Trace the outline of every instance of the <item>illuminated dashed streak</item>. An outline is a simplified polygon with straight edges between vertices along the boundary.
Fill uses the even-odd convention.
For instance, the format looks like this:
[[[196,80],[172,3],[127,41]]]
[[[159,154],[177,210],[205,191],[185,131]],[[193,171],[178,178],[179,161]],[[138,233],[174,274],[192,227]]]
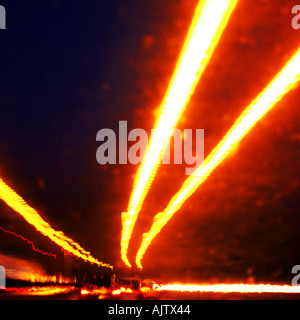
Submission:
[[[226,135],[210,154],[202,165],[200,165],[192,175],[188,177],[180,189],[170,201],[166,209],[155,216],[153,224],[149,232],[144,234],[142,243],[136,256],[136,263],[139,268],[142,268],[141,261],[149,245],[154,238],[184,203],[208,177],[217,166],[225,159],[232,149],[266,113],[274,107],[277,102],[281,100],[283,96],[293,88],[300,79],[300,48],[286,65],[273,80],[255,100],[246,108]]]
[[[131,267],[127,254],[129,243],[137,217],[141,209],[143,202],[154,179],[161,159],[162,154],[165,149],[178,120],[189,100],[197,84],[199,79],[206,67],[221,36],[236,5],[238,0],[208,0],[206,1],[200,1],[196,11],[176,68],[161,107],[160,115],[156,123],[155,129],[150,141],[148,149],[142,165],[139,168],[135,180],[127,211],[122,213],[121,257],[127,267]]]
[[[167,285],[154,285],[153,289],[156,291],[168,291],[191,292],[195,292],[230,293],[290,293],[294,293],[300,294],[300,286],[282,285],[260,284],[223,284],[201,285],[193,284],[189,285],[183,284],[169,284]]]
[[[49,238],[55,243],[60,246],[65,250],[84,260],[94,264],[112,269],[113,267],[108,264],[99,261],[93,257],[77,243],[71,239],[64,235],[63,231],[56,231],[40,216],[36,210],[31,207],[11,188],[0,178],[0,198],[10,207],[15,211],[21,215],[27,222],[35,227],[37,231],[38,231]]]

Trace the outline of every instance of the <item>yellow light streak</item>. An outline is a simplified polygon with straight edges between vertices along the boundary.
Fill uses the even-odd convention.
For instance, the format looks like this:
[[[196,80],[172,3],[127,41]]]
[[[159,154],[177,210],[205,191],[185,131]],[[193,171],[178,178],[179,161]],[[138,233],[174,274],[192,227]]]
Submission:
[[[233,148],[253,127],[269,111],[281,100],[283,96],[296,86],[296,84],[300,79],[300,49],[299,49],[286,65],[256,99],[246,108],[226,135],[209,155],[202,165],[197,168],[192,175],[188,177],[180,189],[171,200],[165,210],[159,213],[155,216],[153,224],[149,232],[144,234],[141,245],[136,256],[136,265],[142,269],[141,260],[151,242],[155,237],[172,217],[176,211],[178,211],[183,204],[209,176],[213,171],[227,156]]]
[[[131,265],[127,257],[129,243],[133,229],[144,200],[153,181],[157,171],[163,153],[179,118],[186,106],[202,74],[206,67],[236,5],[238,0],[208,0],[204,1],[200,1],[196,11],[177,65],[168,89],[161,106],[160,115],[156,123],[154,132],[151,138],[147,152],[143,162],[139,168],[135,180],[127,211],[122,213],[121,257],[126,266],[130,268]]]
[[[94,264],[112,269],[113,267],[108,264],[99,261],[95,258],[91,256],[91,254],[82,248],[79,244],[75,242],[70,238],[64,235],[63,231],[57,231],[52,228],[38,213],[35,209],[31,207],[11,188],[0,178],[0,198],[10,207],[15,211],[21,215],[27,222],[36,228],[36,230],[43,234],[45,236],[49,238],[55,243],[67,251],[84,260]]]
[[[168,284],[166,285],[154,285],[153,290],[156,291],[167,291],[190,292],[197,292],[201,293],[205,292],[220,293],[282,293],[289,293],[300,294],[300,286],[283,285],[261,284],[199,284]]]

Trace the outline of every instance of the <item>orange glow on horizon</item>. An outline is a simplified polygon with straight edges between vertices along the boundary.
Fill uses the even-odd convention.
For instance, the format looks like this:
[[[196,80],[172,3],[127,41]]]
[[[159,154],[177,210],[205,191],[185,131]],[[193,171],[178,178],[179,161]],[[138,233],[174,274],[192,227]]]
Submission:
[[[154,218],[153,225],[148,233],[143,234],[143,238],[142,243],[136,255],[136,263],[139,268],[142,269],[141,261],[145,253],[151,242],[155,237],[185,202],[209,176],[219,164],[221,164],[228,155],[247,133],[253,128],[255,124],[265,116],[267,112],[271,110],[283,97],[287,93],[296,86],[296,84],[300,79],[300,48],[294,55],[285,66],[262,92],[243,112],[225,136],[213,150],[204,162],[195,170],[193,174],[186,179],[181,188],[173,197],[164,211],[157,214]]]
[[[102,267],[106,267],[112,269],[113,267],[108,264],[99,261],[95,258],[91,256],[91,254],[82,248],[79,244],[75,242],[70,238],[64,235],[63,231],[57,231],[52,228],[38,213],[35,209],[29,206],[22,197],[21,197],[0,178],[0,198],[10,207],[15,211],[21,215],[27,222],[33,226],[42,234],[47,237],[65,250],[84,260]]]
[[[135,223],[149,189],[155,177],[163,152],[167,145],[171,135],[195,88],[212,55],[214,50],[218,43],[232,13],[236,6],[238,0],[222,0],[218,1],[210,0],[200,1],[196,11],[177,65],[168,89],[161,106],[160,114],[157,120],[143,163],[139,167],[135,180],[127,211],[122,213],[121,257],[126,266],[130,268],[131,266],[127,256],[128,247]]]
[[[59,294],[64,294],[69,293],[76,290],[76,286],[47,286],[43,287],[39,287],[21,288],[8,288],[4,291],[22,294],[30,295],[45,296]]]

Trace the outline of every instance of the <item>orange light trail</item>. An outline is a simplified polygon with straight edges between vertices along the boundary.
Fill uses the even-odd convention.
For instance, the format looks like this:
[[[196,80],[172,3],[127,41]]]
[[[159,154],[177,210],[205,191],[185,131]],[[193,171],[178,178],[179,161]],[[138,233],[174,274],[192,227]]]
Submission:
[[[120,289],[116,289],[112,291],[112,295],[119,295],[123,293],[129,293],[129,294],[133,293],[133,290],[130,288],[121,287]]]
[[[35,209],[29,206],[22,197],[21,197],[0,178],[0,198],[10,207],[15,211],[21,215],[27,222],[35,227],[37,231],[38,231],[50,239],[65,250],[84,260],[96,265],[113,269],[113,267],[108,264],[99,261],[95,258],[91,256],[91,254],[82,248],[79,244],[75,242],[71,239],[64,235],[63,231],[57,231],[52,228],[38,213]]]
[[[40,287],[20,288],[6,288],[5,291],[7,292],[11,292],[21,294],[31,295],[44,296],[60,294],[66,294],[77,290],[75,286],[46,286],[44,287]]]
[[[190,292],[197,292],[228,293],[289,293],[300,294],[300,286],[282,285],[260,284],[211,284],[209,285],[205,284],[201,285],[197,284],[168,284],[166,285],[154,285],[153,288],[154,291],[167,291]]]
[[[196,169],[192,175],[188,177],[180,189],[171,200],[165,210],[159,213],[155,216],[153,224],[149,232],[144,234],[141,245],[136,256],[136,263],[139,268],[142,269],[141,261],[150,243],[172,217],[181,207],[184,203],[208,177],[213,171],[227,156],[233,148],[254,126],[262,118],[274,107],[276,103],[280,101],[291,89],[295,87],[300,78],[300,49],[299,49],[286,65],[263,91],[243,112],[225,136],[209,155],[205,161]]]
[[[46,252],[42,250],[41,250],[35,246],[33,242],[25,238],[21,235],[17,234],[14,232],[3,229],[5,228],[0,227],[0,231],[1,230],[5,233],[13,235],[16,237],[21,239],[31,245],[33,250],[36,252],[41,253],[42,255],[55,257],[56,259],[56,254],[54,254],[50,252]]]
[[[130,268],[131,265],[127,257],[128,248],[133,229],[144,200],[155,177],[161,158],[174,129],[192,94],[215,49],[232,13],[236,6],[238,0],[207,0],[205,1],[200,1],[196,11],[178,62],[167,92],[161,106],[160,115],[157,120],[154,131],[151,137],[147,152],[138,170],[135,180],[127,211],[122,213],[121,257],[126,266]]]

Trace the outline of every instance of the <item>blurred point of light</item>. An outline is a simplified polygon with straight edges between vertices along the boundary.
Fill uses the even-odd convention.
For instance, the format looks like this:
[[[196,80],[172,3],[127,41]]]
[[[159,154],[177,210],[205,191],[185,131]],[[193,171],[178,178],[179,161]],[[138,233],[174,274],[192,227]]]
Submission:
[[[190,292],[201,292],[224,293],[295,293],[300,294],[300,286],[282,285],[260,284],[212,284],[208,285],[202,284],[204,285],[194,284],[168,284],[166,285],[156,285],[152,288],[156,291],[167,291]]]

